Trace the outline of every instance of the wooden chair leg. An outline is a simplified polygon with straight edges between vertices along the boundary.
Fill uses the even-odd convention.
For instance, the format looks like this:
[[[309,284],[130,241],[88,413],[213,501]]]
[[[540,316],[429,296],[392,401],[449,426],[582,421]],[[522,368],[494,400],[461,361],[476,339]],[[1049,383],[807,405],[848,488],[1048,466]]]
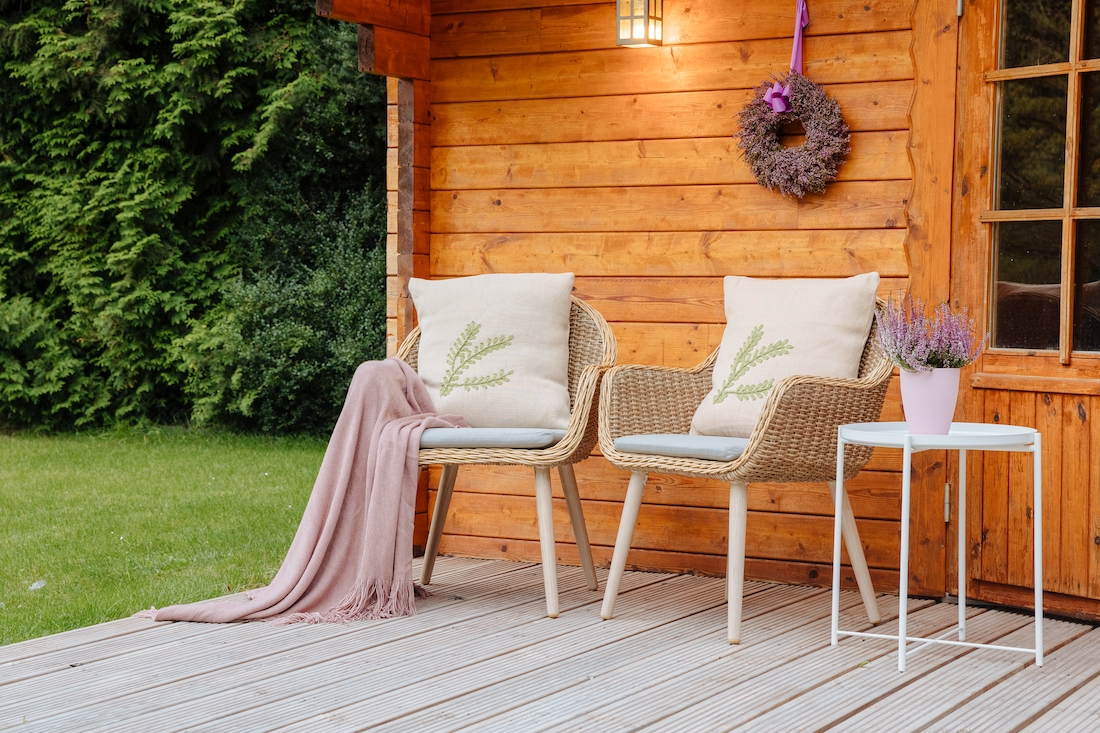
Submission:
[[[534,471],[535,477],[536,505],[546,600],[547,615],[555,619],[559,614],[559,607],[556,568],[556,554],[552,496],[549,467],[536,467]]]
[[[623,508],[611,565],[606,584],[605,593],[600,616],[606,620],[612,618],[619,588],[624,571],[647,479],[647,472],[633,472],[629,482]]]
[[[742,614],[747,514],[747,484],[742,482],[731,482],[730,489],[728,551],[727,576],[728,637],[729,644],[739,644],[741,636],[741,620]]]
[[[458,464],[444,464],[443,469],[430,526],[422,569],[421,580],[422,585],[430,585],[433,571],[454,485],[458,470]]]
[[[879,624],[881,619],[870,575],[853,513],[845,490],[842,499],[842,535],[869,621],[873,624]],[[827,482],[834,502],[836,498],[836,482]]]
[[[581,563],[586,577],[588,589],[593,591],[598,590],[598,580],[596,574],[578,490],[574,469],[571,464],[563,464],[558,467],[559,474]]]

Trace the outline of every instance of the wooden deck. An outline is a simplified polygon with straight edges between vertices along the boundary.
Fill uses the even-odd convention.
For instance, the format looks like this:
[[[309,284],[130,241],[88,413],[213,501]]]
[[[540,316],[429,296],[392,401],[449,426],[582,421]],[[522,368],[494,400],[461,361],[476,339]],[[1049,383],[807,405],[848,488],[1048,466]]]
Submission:
[[[126,619],[0,648],[0,729],[31,731],[417,731],[702,731],[1081,731],[1100,731],[1100,629],[1049,618],[1045,624],[1047,663],[1040,671],[1028,655],[947,647],[931,648],[910,659],[907,673],[897,673],[895,647],[888,641],[848,638],[835,648],[828,644],[828,590],[750,582],[746,587],[744,641],[739,647],[726,645],[722,579],[628,572],[613,621],[599,620],[600,593],[586,590],[579,568],[560,568],[562,615],[545,619],[540,567],[511,562],[440,558],[431,598],[420,602],[417,617],[343,625],[273,627],[265,624],[207,625]],[[972,640],[1027,645],[1033,637],[1030,616],[974,608],[967,630]],[[951,626],[957,607],[916,599],[909,614],[910,633],[928,633]],[[847,629],[867,625],[856,593],[841,596]],[[881,597],[886,629],[895,628],[896,597]]]

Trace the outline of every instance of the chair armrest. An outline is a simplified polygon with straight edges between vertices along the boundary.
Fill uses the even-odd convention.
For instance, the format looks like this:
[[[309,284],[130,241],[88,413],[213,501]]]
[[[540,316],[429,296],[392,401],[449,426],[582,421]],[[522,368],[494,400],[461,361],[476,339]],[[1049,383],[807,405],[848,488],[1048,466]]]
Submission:
[[[602,379],[599,415],[599,432],[601,449],[606,453],[611,449],[616,438],[632,434],[665,433],[685,434],[689,432],[691,420],[695,410],[712,386],[712,373],[717,351],[700,364],[690,369],[639,365],[621,365],[609,369]]]
[[[737,461],[733,471],[739,479],[749,481],[835,481],[838,427],[844,424],[875,421],[879,420],[892,369],[884,367],[861,379],[845,379],[804,376],[793,376],[781,380],[769,396],[743,456]],[[845,479],[854,477],[870,459],[873,448],[852,445],[845,452]]]
[[[590,365],[584,368],[577,382],[577,391],[566,435],[555,448],[556,461],[563,463],[576,463],[588,457],[597,443],[598,437],[599,401],[601,378],[608,368],[603,365]]]

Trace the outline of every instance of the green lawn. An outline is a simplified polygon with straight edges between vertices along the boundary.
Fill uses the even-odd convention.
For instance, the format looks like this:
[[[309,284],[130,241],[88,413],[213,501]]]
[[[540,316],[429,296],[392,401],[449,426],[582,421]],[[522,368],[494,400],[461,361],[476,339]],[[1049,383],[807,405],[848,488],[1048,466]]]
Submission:
[[[144,608],[205,599],[266,584],[279,567],[303,512],[325,448],[324,439],[276,439],[170,429],[152,431],[66,436],[0,436],[0,645],[127,616]]]

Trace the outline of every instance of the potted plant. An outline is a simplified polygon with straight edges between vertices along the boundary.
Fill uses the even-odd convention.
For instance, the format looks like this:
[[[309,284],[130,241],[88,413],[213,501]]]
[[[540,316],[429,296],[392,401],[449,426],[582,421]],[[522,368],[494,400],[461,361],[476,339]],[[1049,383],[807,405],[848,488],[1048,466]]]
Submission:
[[[878,342],[887,358],[900,369],[902,400],[908,430],[914,434],[944,435],[949,432],[959,390],[959,370],[975,360],[987,343],[988,333],[980,339],[974,334],[973,323],[965,309],[960,313],[952,313],[946,302],[937,307],[931,318],[926,317],[924,302],[909,296],[903,300],[889,302],[886,308],[876,313],[878,324]]]

